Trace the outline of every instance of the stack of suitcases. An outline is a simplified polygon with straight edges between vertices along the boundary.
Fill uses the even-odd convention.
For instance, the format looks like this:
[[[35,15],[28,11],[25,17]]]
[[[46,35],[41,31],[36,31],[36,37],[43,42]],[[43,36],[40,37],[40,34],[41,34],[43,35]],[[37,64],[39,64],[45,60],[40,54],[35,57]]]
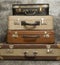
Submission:
[[[13,14],[13,15],[8,17],[8,24],[7,39],[7,43],[5,44],[1,44],[0,47],[0,52],[1,50],[0,55],[0,59],[23,59],[28,60],[26,59],[33,60],[60,60],[60,44],[56,44],[55,41],[54,27],[53,24],[53,16],[51,15],[49,15],[49,4],[13,4],[12,8]]]

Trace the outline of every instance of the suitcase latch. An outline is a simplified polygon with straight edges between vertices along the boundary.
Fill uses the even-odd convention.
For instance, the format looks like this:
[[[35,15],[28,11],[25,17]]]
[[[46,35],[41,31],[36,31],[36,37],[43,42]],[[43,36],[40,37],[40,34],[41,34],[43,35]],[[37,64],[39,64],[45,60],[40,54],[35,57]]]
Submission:
[[[45,38],[49,38],[50,36],[47,31],[44,31],[44,36]]]
[[[27,57],[36,57],[38,53],[38,51],[31,52],[27,51],[24,51],[24,56]]]
[[[9,50],[8,48],[7,53],[13,53],[13,49],[14,45],[9,45]]]
[[[13,35],[12,33],[12,37],[14,38],[18,38],[18,33],[16,31]]]
[[[50,52],[51,54],[53,50],[51,49],[51,45],[47,45],[46,48],[47,46],[47,51],[48,55]]]

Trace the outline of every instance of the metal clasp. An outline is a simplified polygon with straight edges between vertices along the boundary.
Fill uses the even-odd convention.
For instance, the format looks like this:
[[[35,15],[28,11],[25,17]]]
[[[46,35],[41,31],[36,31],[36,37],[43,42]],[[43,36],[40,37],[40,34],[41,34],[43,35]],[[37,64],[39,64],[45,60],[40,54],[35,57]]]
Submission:
[[[17,31],[13,34],[12,35],[13,38],[18,38],[18,32]]]
[[[9,45],[9,50],[8,48],[7,53],[13,53],[13,49],[14,45]]]
[[[47,45],[46,48],[47,46],[47,53],[52,53],[51,45]]]

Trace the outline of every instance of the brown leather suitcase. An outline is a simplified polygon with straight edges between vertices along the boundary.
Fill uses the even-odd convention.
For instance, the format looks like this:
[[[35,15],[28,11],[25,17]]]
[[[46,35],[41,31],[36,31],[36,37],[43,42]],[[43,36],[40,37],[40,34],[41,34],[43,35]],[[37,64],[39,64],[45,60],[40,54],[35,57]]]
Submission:
[[[13,60],[14,58],[14,60],[18,59],[25,60],[60,60],[60,44],[37,44],[39,45],[35,44],[25,44],[27,45],[23,44],[7,44],[3,43],[5,44],[0,44],[0,59],[2,60],[7,59],[11,60],[9,59]]]
[[[47,44],[51,43],[54,43],[55,41],[54,31],[52,30],[48,30],[34,31],[30,31],[26,30],[22,31],[17,30],[19,31],[15,30],[8,30],[7,38],[7,42],[10,43],[17,43],[24,44],[22,43],[29,44],[37,44],[35,43],[39,44],[43,43],[46,44],[49,43]]]

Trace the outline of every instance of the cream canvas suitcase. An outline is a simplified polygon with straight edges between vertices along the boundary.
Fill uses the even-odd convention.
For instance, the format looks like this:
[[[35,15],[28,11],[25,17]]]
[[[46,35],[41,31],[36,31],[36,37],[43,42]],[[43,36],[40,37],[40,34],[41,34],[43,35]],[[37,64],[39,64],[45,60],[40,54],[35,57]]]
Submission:
[[[11,30],[30,30],[28,29],[33,30],[49,30],[53,29],[53,16],[9,16],[8,25],[8,29]]]
[[[12,60],[13,59],[17,60],[16,59],[32,60],[60,60],[60,44],[38,44],[40,45],[34,44],[29,44],[31,45],[27,44],[26,45],[24,44],[0,44],[0,59],[2,60],[7,59],[11,60],[10,59]]]

